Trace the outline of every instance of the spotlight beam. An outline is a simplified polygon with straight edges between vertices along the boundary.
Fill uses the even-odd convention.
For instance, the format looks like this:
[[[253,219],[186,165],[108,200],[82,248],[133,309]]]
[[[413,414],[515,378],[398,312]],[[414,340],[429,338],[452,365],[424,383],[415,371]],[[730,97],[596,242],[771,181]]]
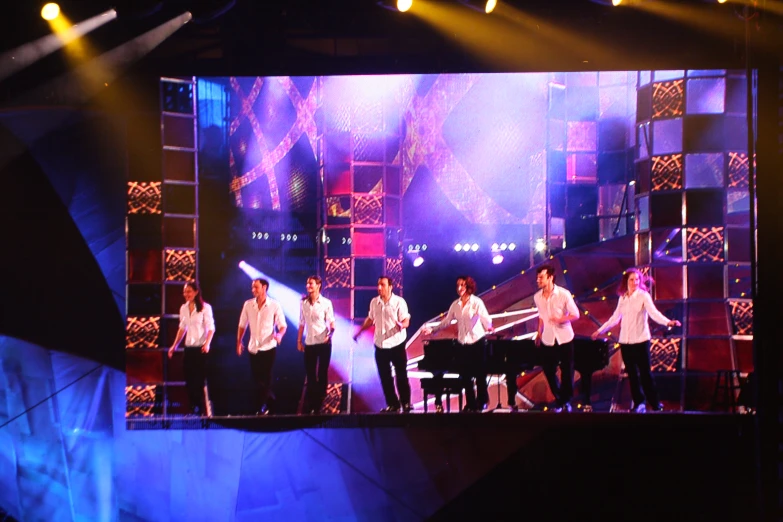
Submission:
[[[548,67],[554,52],[575,63],[584,63],[588,58],[599,62],[610,58],[616,61],[620,55],[623,61],[628,61],[618,50],[602,45],[593,37],[586,33],[548,22],[544,19],[516,9],[507,4],[498,2],[491,17],[477,14],[464,6],[430,0],[417,0],[416,7],[412,12],[456,44],[482,59],[486,63],[506,70],[521,67]]]
[[[351,337],[354,328],[351,321],[339,315],[335,315],[335,331],[333,335],[333,345],[336,347],[332,354],[331,365],[337,372],[349,385],[348,389],[349,399],[349,413],[350,407],[351,385],[356,377],[353,365],[353,351],[354,343]],[[251,279],[263,278],[271,283],[267,294],[275,300],[280,303],[287,321],[291,323],[293,332],[297,332],[299,327],[301,299],[301,294],[271,277],[244,261],[240,261],[239,268]],[[361,382],[366,382],[371,377],[362,374],[370,370],[364,370],[357,376]]]
[[[573,30],[557,26],[541,18],[537,17],[506,4],[498,4],[496,11],[500,18],[504,19],[518,27],[522,26],[525,30],[538,35],[558,47],[563,53],[568,53],[577,58],[589,57],[595,60],[611,57],[615,60],[624,55],[620,50],[607,47],[595,41],[589,36]],[[621,61],[629,61],[623,57]]]
[[[679,23],[685,26],[689,26],[708,34],[719,34],[727,37],[744,38],[744,24],[736,18],[721,16],[720,11],[708,9],[682,3],[638,2],[631,2],[629,6]]]
[[[279,302],[283,310],[284,314],[297,329],[299,325],[299,317],[301,298],[301,294],[275,279],[266,274],[244,261],[239,263],[239,268],[251,279],[263,278],[270,282],[268,293],[273,299]]]
[[[112,9],[72,26],[69,30],[61,34],[50,34],[32,42],[27,43],[0,55],[0,81],[1,81],[61,48],[76,39],[115,19],[117,15],[115,11]]]
[[[72,71],[63,75],[32,91],[14,102],[15,105],[34,104],[45,98],[50,93],[55,93],[64,104],[79,105],[88,101],[132,64],[150,52],[189,21],[193,17],[189,12],[185,12],[153,29],[93,59]]]

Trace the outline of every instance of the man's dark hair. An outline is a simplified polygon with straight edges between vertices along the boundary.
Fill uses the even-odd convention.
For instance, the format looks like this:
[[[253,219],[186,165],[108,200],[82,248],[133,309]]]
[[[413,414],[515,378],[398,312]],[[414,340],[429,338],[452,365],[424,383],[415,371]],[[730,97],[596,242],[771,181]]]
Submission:
[[[378,279],[379,282],[385,279],[387,282],[389,287],[394,288],[394,284],[392,280],[389,276],[380,276]]]
[[[536,274],[538,274],[546,270],[547,276],[552,277],[553,277],[555,273],[555,268],[551,265],[547,264],[541,266],[536,270]]]

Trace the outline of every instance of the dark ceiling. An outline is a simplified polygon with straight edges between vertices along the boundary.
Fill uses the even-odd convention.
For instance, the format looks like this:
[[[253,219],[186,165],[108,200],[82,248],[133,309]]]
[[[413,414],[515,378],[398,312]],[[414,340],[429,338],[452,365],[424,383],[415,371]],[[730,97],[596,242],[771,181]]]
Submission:
[[[542,26],[519,31],[523,33],[527,52],[500,65],[467,50],[461,43],[476,29],[471,23],[463,23],[446,37],[412,13],[401,13],[380,7],[375,0],[117,0],[65,0],[60,3],[72,22],[89,17],[116,6],[118,19],[89,34],[91,44],[102,53],[189,9],[195,18],[137,64],[127,74],[162,75],[235,75],[391,73],[398,72],[527,71],[692,68],[744,68],[746,28],[757,49],[750,56],[780,51],[779,18],[737,5],[689,1],[670,3],[687,7],[698,14],[691,22],[673,22],[630,6],[613,7],[589,0],[512,0],[510,5],[545,22]],[[4,51],[49,33],[48,25],[39,16],[39,5],[29,2],[13,3],[0,19]],[[61,52],[55,54],[0,83],[0,99],[8,100],[69,68]],[[560,42],[549,33],[544,24],[569,32],[584,42],[594,42],[614,51],[598,52],[588,46]],[[488,15],[470,11],[476,24]],[[494,43],[514,47],[520,43],[512,40]],[[457,5],[455,0],[436,0]]]

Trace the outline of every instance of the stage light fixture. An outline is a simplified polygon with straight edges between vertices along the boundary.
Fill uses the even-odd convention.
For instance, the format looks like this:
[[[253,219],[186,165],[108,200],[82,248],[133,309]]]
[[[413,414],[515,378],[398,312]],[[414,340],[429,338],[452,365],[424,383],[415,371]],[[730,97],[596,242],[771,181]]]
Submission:
[[[421,266],[424,262],[424,258],[421,254],[419,249],[412,249],[407,252],[407,256],[410,258],[413,267],[417,268]]]
[[[475,252],[479,249],[479,245],[476,243],[475,243],[471,246],[471,250],[474,252]]]
[[[56,3],[47,3],[42,7],[41,11],[41,15],[44,20],[50,21],[56,19],[60,14],[60,6]]]
[[[493,256],[492,261],[493,264],[497,265],[503,262],[504,258],[504,256],[500,253],[498,253]]]
[[[380,0],[376,3],[381,7],[390,10],[402,12],[407,12],[412,6],[414,0]]]
[[[461,3],[470,8],[476,11],[481,12],[488,14],[492,12],[496,8],[497,4],[497,0],[460,0]]]
[[[468,243],[465,243],[463,246],[463,250],[465,251],[469,251],[471,247],[472,246]]]
[[[613,6],[617,6],[621,5],[621,4],[623,0],[612,0],[612,4]]]
[[[510,243],[508,246],[508,250],[511,251],[515,250],[516,246],[515,243]]]
[[[462,250],[462,245],[458,243],[454,246],[454,250],[457,252],[461,252]]]
[[[536,240],[535,247],[535,251],[538,252],[544,252],[546,249],[546,244],[543,238],[540,238]]]

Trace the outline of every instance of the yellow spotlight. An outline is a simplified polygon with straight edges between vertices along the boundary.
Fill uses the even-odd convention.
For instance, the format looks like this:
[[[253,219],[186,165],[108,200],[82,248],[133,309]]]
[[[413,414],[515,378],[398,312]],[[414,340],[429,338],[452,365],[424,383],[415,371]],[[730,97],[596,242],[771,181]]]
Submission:
[[[718,2],[718,3],[722,4],[726,3],[727,0],[717,0]]]
[[[624,0],[612,0],[612,5],[615,6],[619,6],[622,2]]]
[[[497,5],[497,0],[487,0],[486,4],[485,11],[488,14],[492,12],[495,8]]]
[[[43,19],[49,21],[53,20],[59,16],[60,12],[60,6],[56,3],[48,3],[43,6],[41,11],[41,15]]]
[[[407,12],[412,6],[413,0],[397,0],[397,9],[401,12]]]

